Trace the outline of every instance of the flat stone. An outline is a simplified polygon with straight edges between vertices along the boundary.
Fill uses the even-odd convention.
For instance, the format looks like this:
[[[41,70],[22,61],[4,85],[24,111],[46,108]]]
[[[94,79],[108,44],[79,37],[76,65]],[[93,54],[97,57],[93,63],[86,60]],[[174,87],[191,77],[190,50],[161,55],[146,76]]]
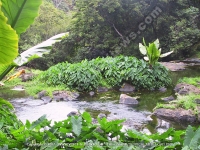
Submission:
[[[120,97],[119,103],[123,104],[132,105],[137,105],[138,104],[138,100],[137,102],[136,98],[129,96],[125,94],[121,94]]]
[[[158,89],[160,92],[166,92],[167,90],[167,88],[163,87],[162,87]]]
[[[53,99],[49,96],[44,96],[46,97],[41,97],[41,98],[44,102],[46,104],[51,102],[52,100]]]
[[[134,86],[127,83],[122,84],[124,85],[119,89],[119,91],[124,92],[131,92],[135,91],[135,87]]]
[[[31,100],[29,101],[24,102],[26,103],[22,103],[30,106],[39,106],[44,104],[43,100]]]
[[[185,70],[185,69],[187,65],[188,64],[186,64],[182,62],[177,62],[179,63],[175,62],[161,62],[161,64],[171,71],[180,71]]]
[[[170,101],[174,100],[176,99],[172,96],[167,97],[161,98],[162,100],[167,102]]]
[[[90,91],[89,94],[90,96],[94,96],[95,94],[95,92],[94,91]]]
[[[16,86],[12,89],[10,90],[19,91],[24,91],[25,90],[23,86],[22,85],[18,85]]]
[[[13,102],[16,103],[24,103],[28,100],[24,98],[22,99],[18,99],[12,100],[12,104]]]
[[[107,92],[108,90],[108,88],[104,87],[98,87],[97,90],[97,92]]]

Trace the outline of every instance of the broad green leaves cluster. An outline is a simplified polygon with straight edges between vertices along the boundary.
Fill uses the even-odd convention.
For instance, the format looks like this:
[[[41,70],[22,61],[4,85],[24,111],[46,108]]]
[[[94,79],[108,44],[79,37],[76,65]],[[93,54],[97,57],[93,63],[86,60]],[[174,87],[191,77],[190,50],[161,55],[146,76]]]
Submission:
[[[0,3],[1,8],[0,15],[0,16],[2,27],[0,30],[0,38],[2,39],[0,42],[0,58],[1,56],[0,65],[0,80],[2,80],[14,67],[23,65],[24,64],[33,59],[40,57],[45,53],[48,53],[51,46],[53,44],[57,41],[61,39],[65,34],[61,34],[54,36],[46,41],[33,47],[22,53],[17,58],[18,50],[18,38],[20,34],[24,32],[34,20],[34,18],[38,15],[38,11],[39,7],[42,2],[42,0],[20,0],[12,1],[2,0]],[[2,1],[2,6],[1,4]]]
[[[0,59],[1,57],[0,64],[0,80],[14,67],[9,67],[12,66],[16,66],[13,62],[13,60],[17,57],[18,53],[18,43],[20,34],[25,31],[34,20],[38,13],[38,9],[40,5],[42,2],[42,0],[36,0],[38,1],[32,0],[5,0],[1,0],[0,3],[0,19],[1,23],[0,34]]]
[[[38,149],[51,150],[55,149],[84,150],[94,149],[101,150],[109,149],[110,150],[119,150],[124,149],[137,150],[149,150],[180,149],[187,150],[191,149],[195,150],[198,149],[200,136],[199,132],[200,128],[194,130],[190,125],[186,131],[177,131],[172,128],[170,128],[165,132],[161,134],[158,133],[149,135],[144,134],[133,129],[131,130],[122,131],[122,123],[126,120],[117,120],[109,121],[105,118],[97,118],[98,125],[92,122],[93,119],[89,113],[85,112],[81,114],[74,116],[69,117],[65,120],[52,123],[52,122],[46,119],[46,116],[42,116],[37,120],[31,123],[27,120],[24,125],[20,120],[17,119],[16,115],[11,112],[12,108],[5,100],[0,99],[0,115],[2,116],[0,119],[0,149],[12,149],[19,150],[23,149],[25,150]]]
[[[156,62],[158,62],[158,59],[164,57],[165,57],[171,54],[172,53],[174,52],[172,51],[167,53],[161,54],[161,48],[159,49],[160,44],[158,39],[152,43],[149,43],[149,46],[147,46],[145,41],[143,37],[143,44],[144,44],[143,46],[140,42],[139,45],[139,49],[141,53],[141,54],[146,55],[144,58],[147,62],[148,61],[151,66],[154,65],[155,65]]]
[[[0,27],[1,25],[0,34],[0,57],[1,57],[0,61],[0,65],[4,64],[8,64],[8,63],[12,62],[12,61],[18,54],[18,35],[17,35],[15,30],[7,23],[8,19],[5,16],[2,10],[2,3],[0,0]],[[8,44],[9,42],[9,46]]]
[[[41,75],[40,79],[48,84],[55,85],[63,84],[73,89],[81,91],[88,91],[96,89],[99,86],[110,86],[108,87],[121,86],[125,81],[135,86],[139,89],[154,89],[171,85],[171,79],[170,79],[168,70],[163,66],[158,63],[156,64],[150,70],[147,63],[134,57],[129,57],[119,56],[114,58],[110,57],[102,58],[97,58],[90,61],[85,60],[80,63],[72,64],[67,62],[58,64],[50,68]]]

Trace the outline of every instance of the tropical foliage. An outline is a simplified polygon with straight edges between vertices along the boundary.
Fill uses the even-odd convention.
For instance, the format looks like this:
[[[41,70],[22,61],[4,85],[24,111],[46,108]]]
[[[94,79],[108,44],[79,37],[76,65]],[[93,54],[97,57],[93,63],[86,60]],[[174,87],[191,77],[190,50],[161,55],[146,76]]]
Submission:
[[[134,57],[128,57],[120,56],[114,58],[110,57],[102,58],[97,58],[90,61],[85,60],[79,63],[71,64],[67,62],[61,63],[51,67],[40,76],[41,80],[46,83],[50,85],[58,85],[63,84],[71,88],[76,89],[80,91],[89,91],[95,89],[99,86],[107,85],[111,87],[116,86],[122,86],[123,82],[127,82],[135,86],[139,89],[154,89],[171,85],[171,81],[168,70],[163,66],[158,63],[156,63],[150,70],[147,63]]]
[[[62,37],[66,35],[64,34],[60,34],[51,38],[48,40],[20,54],[17,58],[16,57],[18,52],[18,37],[21,33],[25,31],[27,27],[31,24],[38,13],[38,9],[42,1],[41,0],[36,2],[31,2],[31,0],[27,1],[5,1],[3,0],[2,3],[1,15],[3,28],[1,28],[2,32],[1,36],[3,40],[0,41],[2,42],[0,45],[1,46],[0,50],[1,58],[2,58],[0,62],[1,63],[0,70],[0,80],[2,80],[14,67],[24,65],[22,64],[26,63],[32,59],[40,57],[45,53],[48,53],[51,46],[54,43]],[[8,21],[6,25],[6,17]],[[5,44],[9,42],[9,45]],[[11,10],[8,8],[12,8]],[[15,59],[13,62],[14,57]],[[27,18],[29,19],[24,19]],[[7,50],[6,52],[4,51]]]
[[[33,66],[38,67],[43,66],[42,69],[46,69],[60,62],[68,61],[69,63],[79,62],[85,59],[90,60],[97,57],[116,56],[120,54],[128,56],[142,57],[138,50],[138,43],[142,42],[142,37],[145,37],[146,42],[150,42],[154,39],[159,39],[160,43],[160,47],[162,47],[162,52],[165,53],[171,51],[175,52],[167,58],[162,58],[162,60],[177,59],[182,59],[191,56],[198,52],[199,46],[200,20],[198,7],[197,9],[195,5],[190,5],[189,2],[183,0],[175,1],[168,1],[164,0],[154,1],[149,1],[143,0],[139,1],[133,0],[116,0],[112,1],[98,0],[93,1],[87,0],[77,0],[75,9],[73,11],[73,19],[67,29],[70,33],[70,36],[64,39],[61,43],[56,45],[48,56],[44,58],[34,62]],[[140,23],[144,23],[146,28],[141,30]],[[145,24],[145,19],[147,20],[148,24]],[[148,23],[148,18],[152,22]]]
[[[5,0],[1,0],[0,3],[0,12],[2,23],[1,21],[2,26],[0,30],[2,31],[0,35],[1,39],[0,50],[0,54],[1,59],[0,64],[0,81],[10,70],[9,66],[14,64],[12,63],[13,59],[18,55],[18,37],[21,33],[25,31],[28,26],[33,22],[38,13],[38,9],[40,5],[42,2],[42,0],[34,1],[28,0],[30,1],[23,0],[9,1]]]
[[[39,14],[35,19],[34,23],[27,29],[25,33],[21,34],[19,42],[19,51],[20,53],[48,39],[53,36],[61,33],[66,32],[67,25],[70,23],[70,13],[66,13],[54,7],[54,5],[50,3],[43,0],[43,2],[39,10]]]
[[[148,61],[151,66],[155,64],[157,61],[158,63],[158,59],[164,57],[165,57],[171,54],[173,51],[167,53],[161,54],[161,48],[159,48],[160,44],[158,39],[152,43],[149,43],[149,46],[146,45],[144,38],[143,39],[143,44],[144,44],[143,46],[140,42],[139,45],[139,49],[141,53],[141,54],[146,55],[144,58],[147,62]]]

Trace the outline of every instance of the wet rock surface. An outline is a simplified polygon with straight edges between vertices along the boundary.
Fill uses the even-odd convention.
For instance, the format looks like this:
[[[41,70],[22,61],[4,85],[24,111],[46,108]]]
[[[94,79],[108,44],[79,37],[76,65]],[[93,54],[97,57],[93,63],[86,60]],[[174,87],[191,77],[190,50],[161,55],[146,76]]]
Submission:
[[[170,97],[166,97],[162,98],[163,101],[168,102],[174,100],[175,100],[174,96],[168,96]]]
[[[181,123],[199,123],[200,121],[197,116],[196,116],[192,110],[187,110],[179,108],[177,109],[173,109],[175,110],[170,109],[160,108],[161,109],[156,109],[153,114],[159,118],[168,120]]]
[[[193,85],[188,84],[184,83],[180,83],[176,85],[174,89],[175,92],[181,95],[185,95],[189,94],[189,93],[200,94],[200,89],[196,87]]]
[[[186,59],[181,62],[189,63],[193,63],[200,64],[200,59],[198,58],[188,58],[190,59]]]
[[[119,91],[124,92],[131,92],[135,91],[135,87],[127,83],[122,84],[124,85],[119,89]]]
[[[97,102],[75,101],[66,101],[68,102],[63,101],[59,102],[53,101],[49,103],[45,104],[46,103],[42,100],[29,98],[21,98],[19,99],[15,99],[11,100],[11,102],[14,106],[15,107],[15,111],[19,119],[23,121],[24,123],[27,119],[31,121],[34,121],[43,115],[46,115],[48,119],[52,119],[52,121],[60,121],[65,119],[69,116],[77,115],[79,110],[81,112],[86,111],[90,112],[93,118],[97,119],[97,116],[102,117],[100,118],[105,117],[109,120],[122,119],[126,119],[125,123],[124,121],[124,126],[127,128],[133,128],[137,129],[141,128],[147,123],[150,121],[148,117],[151,113],[152,112],[147,112],[143,111],[139,112],[137,111],[132,107],[126,106],[128,105],[118,104],[114,102],[116,101],[110,102]],[[94,113],[94,112],[98,112],[99,113]]]
[[[187,66],[188,65],[182,62],[162,62],[160,63],[171,71],[180,71],[185,70],[185,69]]]
[[[56,101],[74,101],[78,100],[79,94],[74,92],[62,91],[54,91],[53,94],[53,99]]]
[[[103,92],[107,92],[108,90],[108,88],[104,87],[98,87],[97,90],[97,92],[100,92],[98,93]]]
[[[132,97],[125,94],[121,94],[120,97],[119,103],[122,104],[133,105],[137,105],[140,103],[138,102],[136,97]]]

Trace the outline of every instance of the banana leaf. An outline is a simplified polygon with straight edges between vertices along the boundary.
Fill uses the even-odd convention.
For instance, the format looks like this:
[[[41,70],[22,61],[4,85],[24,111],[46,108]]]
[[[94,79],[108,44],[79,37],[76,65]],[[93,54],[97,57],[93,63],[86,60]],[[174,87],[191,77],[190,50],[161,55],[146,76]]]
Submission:
[[[35,58],[42,57],[43,54],[48,53],[49,53],[51,48],[54,43],[59,41],[64,37],[68,35],[68,33],[63,33],[56,35],[45,41],[25,51],[18,56],[11,64],[5,65],[1,65],[0,68],[0,81],[14,68],[17,66],[20,66],[32,60],[31,58]]]
[[[10,24],[13,29],[16,30],[17,34],[19,35],[24,32],[25,32],[28,27],[33,23],[35,18],[38,14],[39,6],[41,5],[42,1],[43,0],[1,0],[2,4],[2,11],[4,14],[8,19],[8,24]]]
[[[0,65],[4,64],[8,64],[12,62],[14,58],[18,55],[18,36],[15,31],[15,30],[11,28],[11,26],[7,24],[7,19],[4,15],[2,11],[1,12],[2,4],[0,0],[0,31],[1,31],[0,34]]]

